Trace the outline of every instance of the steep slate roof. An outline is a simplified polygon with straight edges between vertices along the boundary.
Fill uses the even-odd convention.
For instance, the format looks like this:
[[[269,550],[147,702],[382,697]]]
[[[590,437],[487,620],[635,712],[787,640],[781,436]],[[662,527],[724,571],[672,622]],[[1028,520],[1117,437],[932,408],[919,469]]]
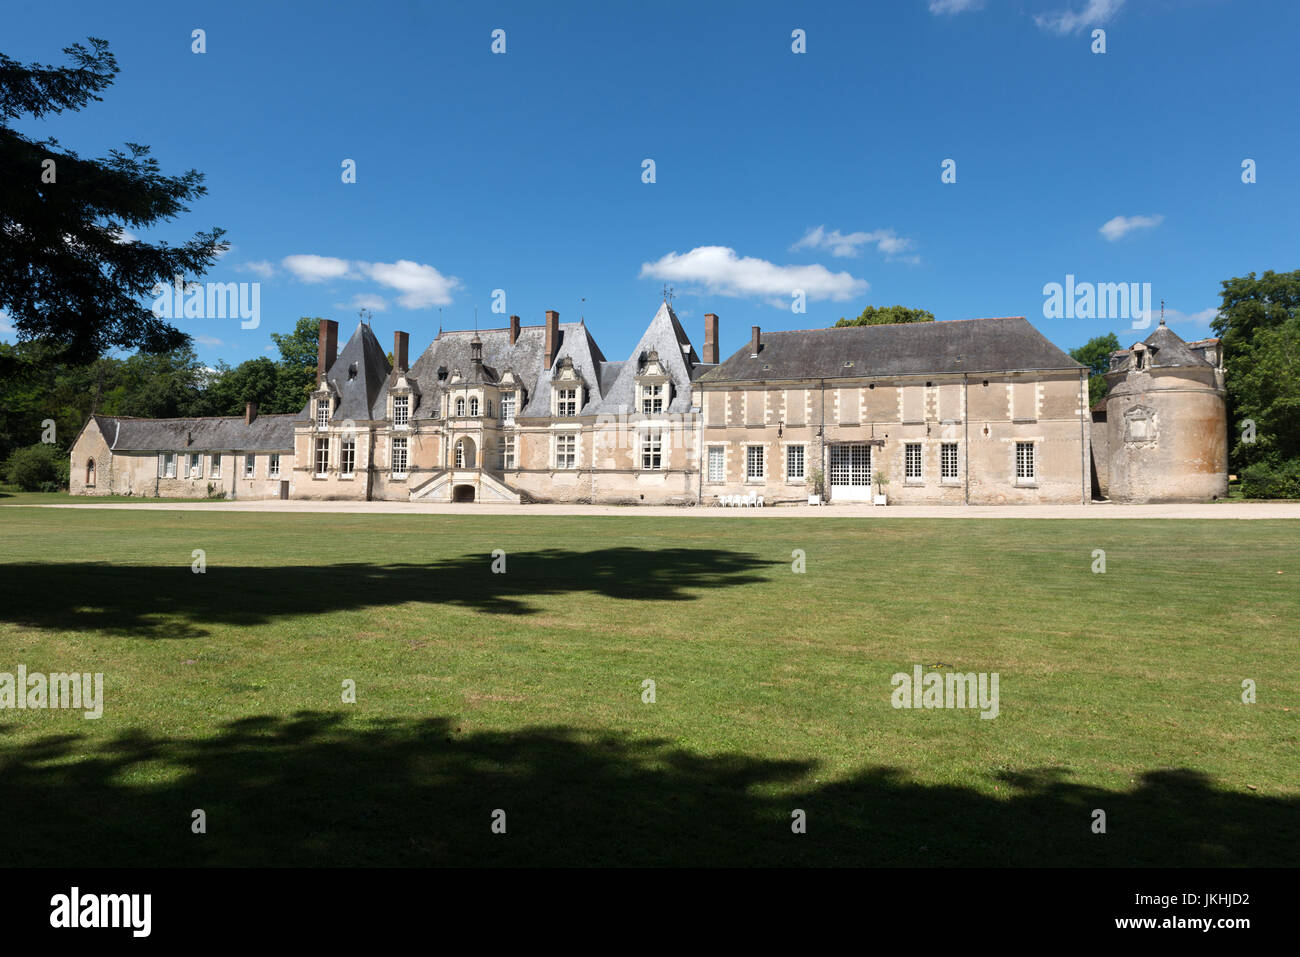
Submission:
[[[1213,365],[1204,357],[1203,353],[1194,350],[1163,322],[1143,341],[1151,348],[1150,367],[1185,367],[1192,366],[1209,367]]]
[[[586,402],[577,414],[582,415],[592,414],[601,402],[601,369],[606,362],[605,357],[590,335],[584,321],[577,324],[560,324],[560,341],[555,360],[556,365],[566,357],[572,360],[574,369],[587,385]],[[551,415],[551,370],[541,370],[543,358],[540,353],[531,369],[537,378],[535,386],[530,392],[526,406],[518,412],[517,416],[538,416],[545,417]],[[543,373],[537,377],[535,370],[539,370]]]
[[[420,398],[413,412],[413,417],[428,418],[437,416],[444,384],[438,380],[438,368],[446,368],[448,381],[453,372],[459,370],[464,380],[471,380],[474,371],[471,359],[471,342],[476,333],[471,330],[441,332],[411,366],[407,378],[416,381],[420,391]],[[509,344],[509,329],[480,330],[477,334],[482,344],[482,357],[486,378],[490,375],[495,382],[509,369],[522,382],[530,399],[536,391],[536,382],[543,359],[545,326],[522,326],[515,345]]]
[[[111,451],[199,452],[210,451],[293,451],[293,425],[298,416],[291,414],[259,415],[251,425],[246,425],[243,416],[159,419],[124,417],[92,416]]]
[[[385,385],[391,370],[384,351],[369,325],[360,322],[357,328],[326,373],[326,379],[332,383],[340,396],[331,421],[366,421],[385,418]],[[309,399],[298,419],[311,418]]]
[[[749,343],[700,378],[701,383],[815,378],[831,378],[990,372],[1024,370],[1075,370],[1083,367],[1054,345],[1023,317],[996,318],[846,327],[812,330],[761,333],[759,357],[752,358]]]
[[[636,409],[636,377],[643,364],[643,358],[651,352],[657,352],[659,360],[672,381],[672,398],[665,411],[669,413],[689,412],[693,404],[691,396],[692,372],[699,360],[687,336],[670,306],[665,302],[660,307],[626,362],[618,363],[619,369],[606,390],[597,412],[615,414],[621,410],[630,412]]]

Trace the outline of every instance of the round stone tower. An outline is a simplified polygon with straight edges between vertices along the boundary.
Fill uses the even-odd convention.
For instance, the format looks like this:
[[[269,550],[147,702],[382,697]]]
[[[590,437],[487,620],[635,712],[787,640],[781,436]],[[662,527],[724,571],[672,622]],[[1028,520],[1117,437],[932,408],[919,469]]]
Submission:
[[[1227,488],[1227,429],[1224,378],[1218,338],[1188,343],[1167,327],[1162,316],[1159,326],[1144,341],[1112,354],[1107,378],[1106,415],[1109,455],[1109,498],[1115,502],[1201,502],[1225,496]]]

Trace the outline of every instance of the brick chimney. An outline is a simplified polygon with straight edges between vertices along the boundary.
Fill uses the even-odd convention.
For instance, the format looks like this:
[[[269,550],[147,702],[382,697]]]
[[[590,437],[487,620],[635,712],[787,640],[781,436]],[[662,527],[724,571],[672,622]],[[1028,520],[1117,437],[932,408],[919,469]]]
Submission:
[[[751,358],[757,358],[760,351],[760,326],[752,326],[751,351]]]
[[[554,363],[559,346],[559,312],[552,310],[547,310],[545,314],[546,318],[545,324],[544,369],[549,371]]]
[[[338,324],[333,320],[322,319],[319,324],[318,345],[318,384],[323,381],[326,374],[336,359]]]
[[[718,328],[719,320],[717,314],[705,313],[705,335],[703,349],[703,362],[709,364],[717,364],[719,360]]]
[[[408,356],[409,334],[401,331],[395,331],[394,336],[394,346],[393,351],[395,371],[404,372],[408,370]]]
[[[509,344],[512,346],[516,344],[520,330],[520,317],[516,315],[510,316],[509,337]]]
[[[254,401],[246,401],[245,422],[246,425],[251,425],[257,416],[258,407],[258,403]]]

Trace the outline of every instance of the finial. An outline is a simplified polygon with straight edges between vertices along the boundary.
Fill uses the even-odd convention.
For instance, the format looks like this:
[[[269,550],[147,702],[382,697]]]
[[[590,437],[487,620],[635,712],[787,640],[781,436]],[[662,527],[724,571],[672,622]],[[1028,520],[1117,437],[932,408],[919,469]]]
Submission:
[[[673,288],[668,286],[665,284],[663,288],[663,295],[664,301],[671,309],[671,303],[674,297],[674,292]]]
[[[1159,325],[1161,326],[1165,326],[1165,302],[1162,298],[1161,305],[1161,315]]]

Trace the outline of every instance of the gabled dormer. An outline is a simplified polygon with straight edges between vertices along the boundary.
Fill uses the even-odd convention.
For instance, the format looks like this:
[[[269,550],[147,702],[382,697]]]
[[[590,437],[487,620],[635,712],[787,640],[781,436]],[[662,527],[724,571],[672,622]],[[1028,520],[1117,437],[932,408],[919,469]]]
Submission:
[[[527,391],[524,383],[510,368],[506,368],[502,373],[499,383],[499,409],[501,422],[507,425],[513,424],[516,414],[527,404]]]
[[[636,410],[642,415],[657,415],[665,413],[672,400],[673,383],[669,371],[660,358],[658,351],[652,349],[641,353],[638,358],[638,370],[635,375],[636,391]]]
[[[576,417],[587,401],[588,385],[576,368],[571,357],[565,356],[556,361],[551,381],[552,407],[550,411],[553,417]]]

